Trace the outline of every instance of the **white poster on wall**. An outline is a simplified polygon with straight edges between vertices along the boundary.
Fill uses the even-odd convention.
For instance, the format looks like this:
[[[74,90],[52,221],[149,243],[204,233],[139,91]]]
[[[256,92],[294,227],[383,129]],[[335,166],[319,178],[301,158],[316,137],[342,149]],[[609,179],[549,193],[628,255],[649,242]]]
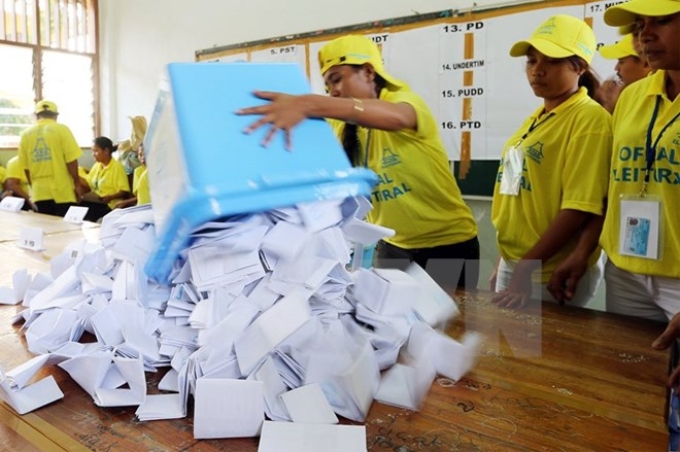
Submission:
[[[247,52],[238,53],[227,55],[225,55],[213,58],[202,60],[202,62],[212,63],[216,63],[220,62],[224,63],[241,62],[248,62],[248,56]]]
[[[292,45],[287,45],[268,48],[251,52],[250,57],[250,62],[264,62],[269,63],[273,62],[284,63],[295,63],[299,65],[302,71],[306,74],[306,63],[307,59],[304,45],[290,44]]]
[[[439,25],[394,32],[390,36],[390,43],[389,54],[384,54],[387,71],[393,76],[406,82],[412,90],[423,98],[437,119],[439,117],[438,105],[439,97],[439,91],[432,88],[438,86],[439,80],[438,66],[439,62]]]
[[[487,27],[485,21],[472,21],[474,22],[444,24],[439,26],[439,99],[438,104],[440,132],[448,153],[451,160],[486,159],[486,117],[487,101],[485,92],[489,92],[486,85],[486,75],[488,63],[487,52]]]
[[[317,42],[311,42],[309,45],[308,56],[309,78],[312,92],[316,94],[326,94],[326,91],[323,77],[321,76],[318,58],[318,51],[330,41],[319,41]]]

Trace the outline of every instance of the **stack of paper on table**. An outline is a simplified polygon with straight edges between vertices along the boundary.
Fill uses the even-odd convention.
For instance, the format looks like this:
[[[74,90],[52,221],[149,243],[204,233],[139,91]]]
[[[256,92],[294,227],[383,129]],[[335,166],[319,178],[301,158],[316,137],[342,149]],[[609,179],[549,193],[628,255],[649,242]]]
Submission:
[[[195,437],[208,438],[259,435],[265,418],[306,424],[319,421],[326,428],[340,416],[360,422],[365,420],[374,399],[415,410],[425,396],[437,372],[457,379],[472,366],[477,339],[473,335],[460,344],[430,328],[442,325],[459,312],[453,300],[418,266],[405,271],[382,269],[349,271],[348,230],[355,241],[362,233],[374,240],[386,232],[361,221],[355,214],[365,215],[365,200],[350,197],[343,201],[301,205],[207,223],[192,233],[189,246],[181,253],[167,286],[149,280],[141,269],[154,234],[149,207],[118,211],[104,217],[101,247],[77,242],[58,257],[53,274],[19,277],[16,289],[25,294],[26,311],[24,329],[31,350],[57,357],[61,366],[101,406],[137,405],[140,420],[168,419],[187,416],[188,398],[194,396]],[[145,371],[170,367],[158,388],[169,393],[146,395]],[[359,430],[337,428],[328,433],[351,443]],[[269,445],[268,435],[288,434],[265,425],[261,447]],[[97,344],[77,344],[83,331],[93,333]],[[443,350],[447,358],[439,361],[429,351]],[[341,450],[365,450],[365,443],[356,445]],[[312,430],[302,429],[310,436],[308,444],[314,443]]]

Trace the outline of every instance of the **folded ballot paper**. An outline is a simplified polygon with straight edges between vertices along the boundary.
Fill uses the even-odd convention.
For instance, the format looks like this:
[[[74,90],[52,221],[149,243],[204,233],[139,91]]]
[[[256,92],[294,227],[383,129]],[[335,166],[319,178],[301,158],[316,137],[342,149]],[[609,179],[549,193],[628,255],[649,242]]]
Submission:
[[[53,377],[49,376],[31,384],[28,384],[42,367],[49,360],[49,355],[40,355],[35,357],[23,364],[9,371],[5,372],[0,371],[0,398],[12,407],[18,414],[22,415],[65,397]]]
[[[454,301],[415,263],[406,270],[352,268],[348,244],[379,237],[386,232],[363,221],[365,199],[349,197],[339,201],[322,201],[210,221],[191,231],[186,247],[181,250],[165,285],[149,279],[142,269],[154,238],[153,216],[149,206],[114,211],[102,221],[101,244],[76,242],[55,258],[51,273],[17,277],[25,306],[23,330],[30,350],[42,355],[24,366],[32,369],[50,357],[101,407],[137,406],[136,416],[145,421],[193,416],[194,434],[196,438],[230,438],[262,435],[260,450],[319,450],[314,442],[333,437],[337,444],[324,443],[322,450],[366,451],[364,427],[336,425],[341,418],[364,422],[374,401],[417,410],[437,374],[459,380],[473,365],[480,337],[470,333],[459,343],[437,329],[459,313]],[[62,397],[51,376],[28,386],[26,372],[4,373],[0,393],[18,412],[24,413]],[[166,370],[157,394],[147,394],[146,371]],[[93,343],[79,343],[85,331],[97,340]]]

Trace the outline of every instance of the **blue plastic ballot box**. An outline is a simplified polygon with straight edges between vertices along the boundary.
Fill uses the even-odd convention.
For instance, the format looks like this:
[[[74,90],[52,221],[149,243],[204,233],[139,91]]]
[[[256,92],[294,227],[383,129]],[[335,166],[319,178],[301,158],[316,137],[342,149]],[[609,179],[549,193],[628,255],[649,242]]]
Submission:
[[[237,214],[256,212],[303,203],[359,195],[368,195],[377,178],[373,172],[364,168],[353,168],[328,122],[318,119],[306,119],[292,131],[292,150],[286,150],[284,134],[280,131],[266,148],[260,144],[270,127],[265,126],[250,134],[243,133],[246,127],[257,120],[260,116],[241,116],[234,114],[238,109],[267,103],[252,95],[255,90],[302,94],[311,92],[308,82],[299,65],[276,63],[175,63],[167,65],[167,76],[161,83],[157,101],[144,142],[150,189],[158,240],[145,268],[147,275],[160,282],[167,282],[180,251],[187,245],[190,232],[207,221]]]

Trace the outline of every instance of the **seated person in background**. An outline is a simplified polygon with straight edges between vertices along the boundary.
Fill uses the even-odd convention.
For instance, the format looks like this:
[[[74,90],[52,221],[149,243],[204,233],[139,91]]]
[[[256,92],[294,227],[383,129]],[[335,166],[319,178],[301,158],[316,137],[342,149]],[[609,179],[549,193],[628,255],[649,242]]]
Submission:
[[[137,153],[138,158],[140,165],[134,169],[133,175],[132,192],[133,196],[127,199],[123,200],[117,202],[114,208],[124,208],[134,206],[140,204],[144,204],[139,202],[139,193],[141,176],[146,172],[143,144],[140,144]],[[141,195],[147,199],[149,198],[148,193],[148,183],[145,182],[144,190],[146,190],[146,193]]]
[[[122,164],[111,157],[116,148],[108,137],[97,137],[94,141],[92,149],[96,161],[87,175],[86,180],[92,193],[85,196],[79,205],[90,208],[84,220],[91,221],[96,221],[111,211],[118,202],[128,197],[130,190],[126,174]]]
[[[30,199],[30,187],[24,167],[22,167],[18,156],[15,156],[8,161],[6,178],[4,184],[5,193],[2,196],[13,196],[19,198],[23,198],[25,201],[22,210],[30,210],[37,211],[36,207]]]
[[[609,79],[603,84],[601,93],[605,108],[612,113],[621,90],[627,86],[647,76],[651,70],[645,59],[640,56],[634,44],[634,37],[632,33],[629,33],[624,36],[615,44],[602,46],[598,50],[602,57],[606,59],[617,60],[615,67],[618,80],[614,79]]]

